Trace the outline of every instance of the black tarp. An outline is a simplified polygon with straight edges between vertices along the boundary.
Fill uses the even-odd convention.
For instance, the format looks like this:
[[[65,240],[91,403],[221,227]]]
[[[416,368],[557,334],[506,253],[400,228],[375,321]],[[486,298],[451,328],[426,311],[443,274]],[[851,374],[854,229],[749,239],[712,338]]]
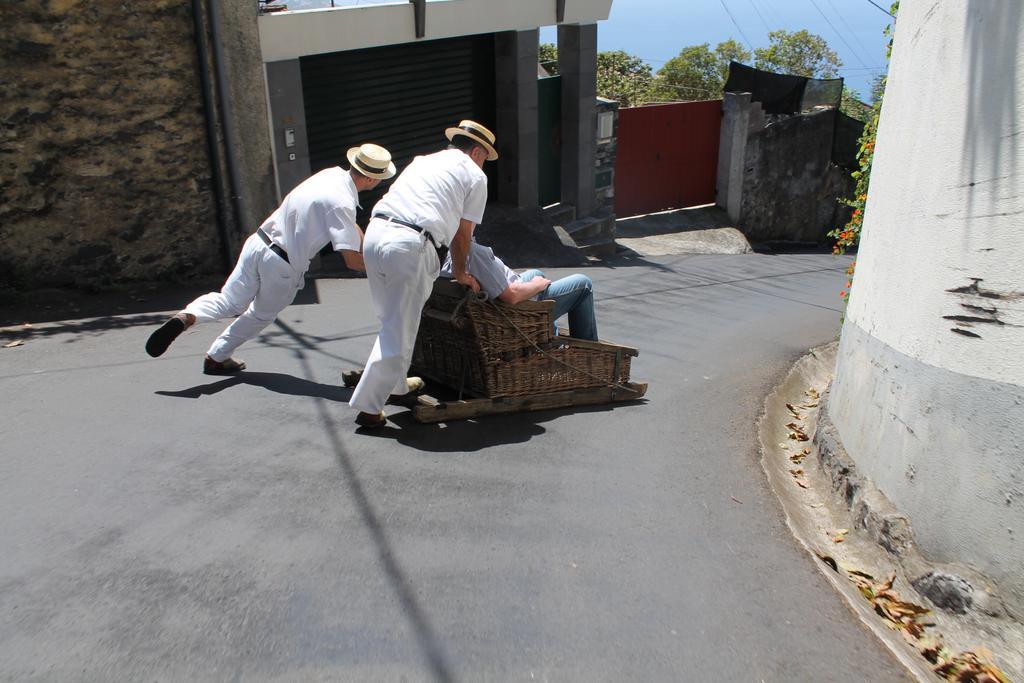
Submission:
[[[724,92],[751,92],[751,100],[760,103],[763,111],[772,114],[789,114],[799,112],[807,79],[803,77],[778,74],[760,70],[734,61],[730,65],[728,79],[724,88]]]
[[[805,77],[775,73],[758,69],[733,61],[730,65],[728,79],[724,88],[724,92],[751,92],[751,100],[761,104],[762,110],[769,114],[792,114],[812,109],[817,106],[829,106],[838,107],[842,98],[843,79],[813,79]]]

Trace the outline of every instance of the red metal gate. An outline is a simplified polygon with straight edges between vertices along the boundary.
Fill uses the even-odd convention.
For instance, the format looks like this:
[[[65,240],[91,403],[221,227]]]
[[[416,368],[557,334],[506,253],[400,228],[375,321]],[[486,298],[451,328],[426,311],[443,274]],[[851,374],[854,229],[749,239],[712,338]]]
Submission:
[[[615,213],[621,217],[714,202],[722,106],[722,100],[713,100],[627,108],[619,110],[617,150],[615,170]]]

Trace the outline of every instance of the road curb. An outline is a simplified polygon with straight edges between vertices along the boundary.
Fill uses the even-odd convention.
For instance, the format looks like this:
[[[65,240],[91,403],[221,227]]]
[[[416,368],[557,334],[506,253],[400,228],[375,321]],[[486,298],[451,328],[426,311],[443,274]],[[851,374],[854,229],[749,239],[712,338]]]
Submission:
[[[835,365],[838,342],[815,348],[795,363],[779,386],[767,397],[758,427],[763,469],[784,510],[787,523],[795,538],[813,557],[817,566],[843,597],[852,610],[914,677],[921,681],[938,681],[930,663],[897,631],[892,630],[853,583],[850,568],[877,577],[896,575],[895,589],[902,599],[931,608],[939,605],[928,618],[935,623],[929,637],[941,636],[942,642],[954,652],[992,648],[995,662],[1014,679],[1022,676],[1024,632],[1020,624],[1009,619],[986,579],[970,568],[929,562],[916,547],[911,524],[867,477],[860,474],[853,459],[846,453],[827,411],[828,391]],[[950,584],[967,586],[960,590],[949,590]],[[962,610],[965,598],[971,609]]]

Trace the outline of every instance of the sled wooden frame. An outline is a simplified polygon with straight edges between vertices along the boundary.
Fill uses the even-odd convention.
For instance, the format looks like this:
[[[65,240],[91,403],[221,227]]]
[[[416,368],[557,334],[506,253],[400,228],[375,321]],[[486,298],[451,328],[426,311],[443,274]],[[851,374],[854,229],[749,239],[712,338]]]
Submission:
[[[637,349],[607,342],[576,339],[563,334],[553,335],[553,301],[526,301],[514,306],[498,302],[485,302],[471,296],[463,286],[439,278],[423,311],[413,364],[413,372],[459,393],[459,400],[441,400],[429,395],[421,395],[411,407],[414,419],[424,424],[519,412],[588,406],[636,400],[645,396],[647,384],[629,381],[630,359],[638,355]],[[508,372],[494,372],[495,363],[509,369],[514,368],[520,376],[510,379]],[[466,367],[473,367],[472,380],[467,387]],[[472,397],[461,399],[466,392]]]
[[[596,405],[641,399],[646,392],[647,384],[630,382],[617,387],[598,387],[549,393],[539,393],[534,395],[496,398],[484,398],[450,401],[441,401],[429,395],[420,395],[412,409],[413,418],[419,423],[434,423],[468,419],[492,415]]]

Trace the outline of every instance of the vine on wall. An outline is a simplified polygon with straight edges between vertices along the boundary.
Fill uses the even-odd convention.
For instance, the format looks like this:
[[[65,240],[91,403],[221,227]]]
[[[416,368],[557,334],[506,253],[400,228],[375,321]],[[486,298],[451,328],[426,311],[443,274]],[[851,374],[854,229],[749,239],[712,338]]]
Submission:
[[[833,254],[842,255],[859,244],[864,219],[879,118],[885,86],[886,77],[884,75],[877,87],[876,96],[863,132],[859,140],[858,169],[851,174],[856,181],[856,189],[852,199],[841,199],[843,203],[853,208],[853,212],[849,221],[842,227],[829,232],[828,236],[835,238],[836,242],[833,248]],[[840,292],[840,296],[844,301],[848,301],[856,265],[854,260],[846,271],[848,279],[845,288]],[[886,27],[885,35],[889,37],[887,48],[887,60],[891,55],[894,23]],[[899,0],[891,4],[890,13],[895,19],[899,6]]]

